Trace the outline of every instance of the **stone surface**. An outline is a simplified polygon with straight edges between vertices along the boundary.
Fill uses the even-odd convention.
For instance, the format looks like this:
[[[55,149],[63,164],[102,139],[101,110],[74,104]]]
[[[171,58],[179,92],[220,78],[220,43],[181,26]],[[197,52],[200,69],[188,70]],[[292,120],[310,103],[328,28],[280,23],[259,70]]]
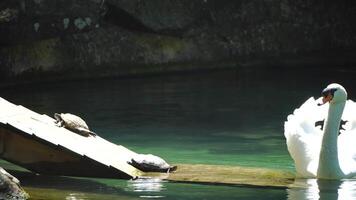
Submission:
[[[227,67],[226,63],[233,63],[234,67],[247,66],[261,67],[281,63],[287,67],[294,61],[301,64],[324,65],[353,66],[356,62],[354,55],[356,47],[356,29],[354,25],[356,4],[352,1],[330,2],[321,2],[302,0],[243,0],[235,1],[199,0],[195,1],[181,0],[158,0],[152,1],[130,0],[4,0],[0,5],[0,76],[13,80],[19,79],[40,80],[91,78],[180,71]]]
[[[11,44],[26,43],[35,40],[39,40],[56,37],[60,37],[64,34],[68,34],[91,30],[98,24],[101,14],[105,9],[100,0],[17,0],[5,0],[0,3],[0,44],[7,45]]]
[[[2,168],[0,166],[0,199],[4,199],[8,200],[13,199],[20,200],[24,200],[29,198],[29,195],[21,188],[19,180],[7,172]]]

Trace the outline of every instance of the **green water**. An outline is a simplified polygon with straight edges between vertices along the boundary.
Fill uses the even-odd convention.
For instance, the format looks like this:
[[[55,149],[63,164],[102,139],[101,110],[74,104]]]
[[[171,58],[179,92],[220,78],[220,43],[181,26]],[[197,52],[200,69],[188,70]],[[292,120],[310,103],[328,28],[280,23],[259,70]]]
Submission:
[[[327,70],[309,69],[284,71],[277,68],[272,70],[231,70],[198,74],[170,75],[142,78],[78,81],[20,86],[0,89],[2,97],[14,103],[23,105],[37,112],[52,116],[54,112],[70,112],[83,117],[92,129],[102,137],[141,153],[151,153],[161,156],[171,163],[193,163],[258,167],[294,171],[293,163],[288,153],[283,134],[283,124],[287,116],[298,106],[311,96],[318,96],[323,88],[329,83],[335,81],[342,83],[353,98],[353,73],[340,70]],[[46,192],[35,192],[32,199],[129,199],[150,198],[183,199],[292,199],[296,191],[307,194],[308,183],[304,183],[302,190],[262,187],[200,185],[164,182],[156,180],[125,181],[119,180],[85,179],[64,178],[59,180],[40,176],[23,176],[23,186],[37,190],[45,189]],[[339,187],[343,184],[330,184]]]

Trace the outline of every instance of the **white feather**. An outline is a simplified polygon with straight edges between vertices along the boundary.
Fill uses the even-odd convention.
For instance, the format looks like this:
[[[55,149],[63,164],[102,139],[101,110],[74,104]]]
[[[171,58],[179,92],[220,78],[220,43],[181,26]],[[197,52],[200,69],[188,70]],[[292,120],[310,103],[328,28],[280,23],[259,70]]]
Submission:
[[[288,150],[295,163],[296,172],[298,177],[309,178],[317,176],[319,162],[319,158],[323,134],[320,126],[314,126],[317,121],[325,120],[328,110],[329,103],[321,106],[316,105],[322,101],[320,99],[316,100],[312,97],[311,97],[299,108],[295,110],[293,114],[289,115],[284,125],[285,132],[284,133],[286,139]],[[342,127],[346,130],[340,130],[341,133],[338,138],[338,155],[340,167],[345,176],[352,176],[356,171],[356,103],[348,99],[345,106],[344,112],[341,119],[348,122]]]

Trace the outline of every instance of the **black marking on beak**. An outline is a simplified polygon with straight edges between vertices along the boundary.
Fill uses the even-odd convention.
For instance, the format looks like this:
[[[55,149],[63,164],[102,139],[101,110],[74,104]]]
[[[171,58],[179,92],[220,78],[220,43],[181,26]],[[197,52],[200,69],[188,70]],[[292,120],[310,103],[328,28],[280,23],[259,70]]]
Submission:
[[[326,103],[324,100],[326,98],[330,95],[331,95],[331,99],[328,99],[328,101],[332,100],[334,96],[334,94],[337,89],[335,88],[327,88],[323,90],[321,96],[322,94],[323,99],[323,103],[319,103],[316,105],[320,106]]]
[[[327,88],[322,91],[322,96],[325,97],[329,94],[332,94],[330,95],[334,96],[334,94],[337,89],[333,88]]]

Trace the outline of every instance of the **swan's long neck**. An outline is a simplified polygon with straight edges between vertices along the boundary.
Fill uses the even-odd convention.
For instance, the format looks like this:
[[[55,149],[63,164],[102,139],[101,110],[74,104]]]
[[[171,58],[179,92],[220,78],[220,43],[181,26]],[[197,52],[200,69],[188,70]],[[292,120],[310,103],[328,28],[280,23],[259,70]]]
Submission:
[[[338,156],[338,145],[337,143],[340,125],[341,117],[345,106],[345,102],[340,103],[331,103],[329,106],[328,114],[327,118],[325,122],[321,149],[320,153],[318,169],[317,176],[319,178],[331,179],[335,179],[343,177],[344,175],[340,168]]]

